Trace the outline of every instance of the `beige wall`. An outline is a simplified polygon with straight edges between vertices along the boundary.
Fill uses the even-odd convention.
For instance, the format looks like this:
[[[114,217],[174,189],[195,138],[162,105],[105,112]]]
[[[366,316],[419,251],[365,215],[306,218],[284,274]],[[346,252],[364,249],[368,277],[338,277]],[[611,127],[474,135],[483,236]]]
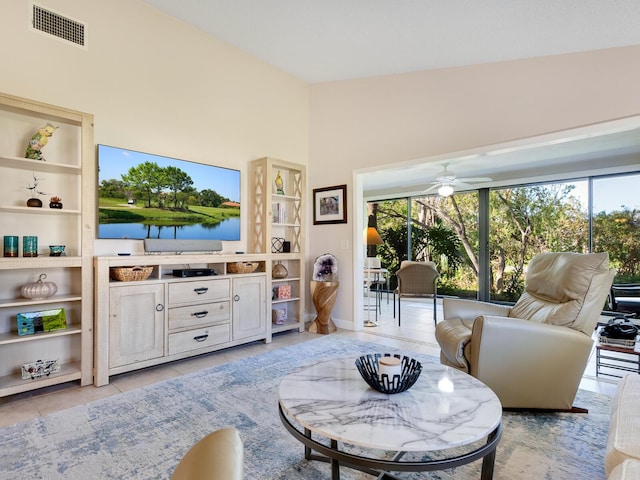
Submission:
[[[138,0],[37,0],[38,4],[87,25],[87,49],[82,49],[28,29],[28,2],[24,0],[2,1],[0,16],[0,91],[95,114],[95,142],[240,169],[242,173],[242,203],[247,206],[250,192],[247,183],[249,161],[266,155],[304,164],[308,164],[308,85],[297,79],[150,7]],[[231,250],[245,249],[248,220],[245,216],[242,243],[228,246]],[[97,251],[112,247],[97,244]]]
[[[640,46],[594,52],[382,77],[313,85],[311,97],[309,189],[346,183],[353,192],[353,170],[379,165],[387,165],[449,152],[455,152],[634,115],[640,114]],[[352,260],[362,248],[353,215],[361,207],[349,201],[349,225],[327,226],[310,226],[310,257],[327,252],[335,253],[339,261],[341,286],[333,316],[339,325],[356,325],[361,314],[355,299],[362,295],[362,288],[354,271],[357,267]]]
[[[0,14],[0,91],[95,114],[95,142],[241,169],[243,173],[242,204],[248,204],[247,161],[267,155],[309,165],[309,189],[346,183],[351,195],[353,170],[373,165],[383,165],[515,139],[640,113],[640,46],[590,53],[315,85],[311,86],[156,10],[137,0],[40,0],[36,3],[88,25],[87,51],[28,30],[27,0],[4,0]],[[341,289],[333,317],[347,325],[354,324],[354,299],[361,291],[353,286],[354,230],[354,204],[348,198],[349,225],[310,226],[310,264],[317,254],[333,252],[340,261]],[[229,249],[244,249],[249,226],[245,216],[242,243]]]

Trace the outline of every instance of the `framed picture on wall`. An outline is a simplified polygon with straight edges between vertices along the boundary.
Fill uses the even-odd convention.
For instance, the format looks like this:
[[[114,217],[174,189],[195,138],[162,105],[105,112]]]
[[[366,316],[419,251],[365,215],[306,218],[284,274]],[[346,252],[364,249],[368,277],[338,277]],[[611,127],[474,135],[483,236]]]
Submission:
[[[328,224],[347,223],[346,190],[346,185],[339,185],[325,188],[313,189],[313,202],[314,206],[313,221],[314,225],[319,224]]]

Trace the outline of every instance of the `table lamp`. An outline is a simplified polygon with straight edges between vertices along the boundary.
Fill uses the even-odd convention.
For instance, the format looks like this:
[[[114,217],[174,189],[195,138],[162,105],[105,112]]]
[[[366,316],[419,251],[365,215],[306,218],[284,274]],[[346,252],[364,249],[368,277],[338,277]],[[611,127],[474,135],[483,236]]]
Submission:
[[[367,246],[378,245],[382,244],[384,242],[380,236],[375,227],[368,227],[365,232],[365,242]]]

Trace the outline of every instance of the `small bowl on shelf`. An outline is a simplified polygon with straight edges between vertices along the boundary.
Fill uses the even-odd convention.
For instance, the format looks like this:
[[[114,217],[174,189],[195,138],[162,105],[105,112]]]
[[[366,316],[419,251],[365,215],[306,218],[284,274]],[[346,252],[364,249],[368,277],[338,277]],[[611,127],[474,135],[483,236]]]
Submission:
[[[415,384],[420,375],[422,370],[422,366],[420,362],[412,358],[397,354],[384,353],[384,354],[377,353],[364,355],[358,358],[355,362],[358,370],[362,377],[370,387],[382,393],[391,394],[400,393],[405,391]]]
[[[65,245],[49,245],[50,252],[50,256],[66,256],[65,251]]]

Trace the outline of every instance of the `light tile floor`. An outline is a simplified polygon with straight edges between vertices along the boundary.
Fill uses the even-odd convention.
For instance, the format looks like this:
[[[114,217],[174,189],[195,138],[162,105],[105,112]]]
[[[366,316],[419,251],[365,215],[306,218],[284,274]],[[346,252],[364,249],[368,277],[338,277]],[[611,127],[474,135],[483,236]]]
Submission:
[[[390,295],[388,303],[384,292],[381,303],[381,313],[378,313],[378,327],[365,327],[365,331],[382,336],[401,339],[406,341],[424,344],[432,349],[431,355],[439,356],[439,348],[435,339],[435,328],[433,320],[432,299],[414,299],[402,301],[402,325],[398,328],[398,319],[393,317],[393,296]],[[614,395],[619,378],[607,376],[596,377],[595,350],[595,343],[580,386],[583,389],[609,395]],[[443,320],[442,301],[438,300],[436,309],[437,321]],[[365,312],[365,320],[368,318],[375,319],[375,312]],[[594,332],[594,342],[596,337]]]
[[[72,382],[0,399],[0,427],[24,421],[95,400],[118,394],[153,383],[224,363],[306,341],[319,335],[309,333],[288,332],[274,336],[272,343],[257,342],[134,372],[130,372],[112,377],[108,385],[101,387],[90,386],[80,387],[77,382]],[[384,295],[381,305],[382,312],[378,314],[378,327],[368,327],[359,332],[340,330],[336,333],[389,346],[418,352],[439,357],[439,348],[435,340],[431,301],[414,300],[403,302],[402,319],[402,327],[397,327],[397,319],[393,319],[393,301],[391,296],[388,302]],[[581,388],[611,395],[615,392],[617,378],[595,378],[595,354],[593,354],[580,386]],[[437,311],[438,319],[442,318],[441,303],[438,302]],[[376,315],[372,311],[364,313],[365,320],[370,313],[372,320]]]

